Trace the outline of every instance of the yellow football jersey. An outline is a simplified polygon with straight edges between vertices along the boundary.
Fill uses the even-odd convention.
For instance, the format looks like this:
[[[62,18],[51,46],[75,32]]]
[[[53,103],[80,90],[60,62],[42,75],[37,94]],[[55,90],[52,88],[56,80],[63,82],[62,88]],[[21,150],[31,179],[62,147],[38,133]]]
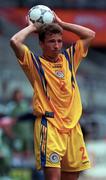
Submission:
[[[37,68],[37,66],[34,66],[34,60],[39,67],[38,62],[33,53],[29,50],[27,46],[25,46],[25,52],[23,60],[19,60],[19,62],[21,66],[26,74],[34,90],[33,101],[33,107],[34,113],[36,116],[40,116],[45,115],[45,112],[52,112],[54,113],[54,117],[47,117],[48,122],[49,121],[57,128],[61,131],[66,132],[71,128],[73,128],[77,123],[82,113],[82,105],[79,91],[75,76],[77,70],[80,63],[82,59],[86,56],[87,52],[84,52],[83,45],[82,41],[80,40],[76,42],[74,56],[72,57],[70,56],[71,48],[66,49],[66,51],[69,57],[71,62],[73,61],[73,63],[71,63],[72,68],[72,72],[69,67],[69,62],[68,62],[64,53],[60,53],[58,56],[58,61],[54,63],[55,62],[50,62],[45,59],[41,56],[39,56],[40,63],[42,67],[44,74],[46,82],[46,87],[47,95],[45,94],[44,87],[42,85],[41,77],[42,75]]]

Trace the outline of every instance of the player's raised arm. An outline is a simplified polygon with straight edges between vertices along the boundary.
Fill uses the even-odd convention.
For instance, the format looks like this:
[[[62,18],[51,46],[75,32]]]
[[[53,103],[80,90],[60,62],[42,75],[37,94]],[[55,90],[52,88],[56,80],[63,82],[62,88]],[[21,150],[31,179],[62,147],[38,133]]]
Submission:
[[[28,18],[27,22],[28,20],[28,26],[24,28],[15,34],[10,40],[10,44],[15,53],[17,57],[17,58],[22,59],[24,54],[24,45],[23,47],[24,43],[24,42],[28,35],[29,35],[34,32],[37,32],[39,24],[38,23],[34,23],[34,25]]]
[[[56,22],[64,29],[68,31],[72,31],[70,32],[74,33],[80,37],[80,39],[84,40],[83,41],[84,46],[85,50],[87,49],[91,41],[95,36],[95,32],[92,30],[83,26],[75,24],[69,23],[62,21],[54,12],[55,16],[55,22]]]

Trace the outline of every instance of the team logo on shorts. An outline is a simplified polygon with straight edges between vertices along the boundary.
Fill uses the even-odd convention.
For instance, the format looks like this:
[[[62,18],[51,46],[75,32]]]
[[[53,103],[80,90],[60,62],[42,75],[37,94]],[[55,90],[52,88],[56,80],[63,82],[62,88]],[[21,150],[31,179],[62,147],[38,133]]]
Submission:
[[[59,78],[63,78],[64,76],[64,75],[63,71],[55,71],[55,75]]]
[[[58,163],[60,160],[60,158],[58,154],[56,153],[52,153],[50,156],[50,161],[53,163]]]

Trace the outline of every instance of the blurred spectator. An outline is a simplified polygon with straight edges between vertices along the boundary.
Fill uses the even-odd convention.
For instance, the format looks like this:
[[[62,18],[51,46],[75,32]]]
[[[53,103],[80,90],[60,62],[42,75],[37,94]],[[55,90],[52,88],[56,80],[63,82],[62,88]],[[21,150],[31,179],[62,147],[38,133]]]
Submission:
[[[3,130],[0,126],[0,177],[8,174],[8,173],[10,166],[11,151],[8,145],[3,141],[3,136],[2,138],[3,134]]]
[[[0,117],[0,127],[8,137],[9,138],[13,138],[14,136],[13,132],[12,131],[12,126],[16,123],[15,119],[13,119],[7,116],[2,116],[4,117]]]
[[[16,88],[13,92],[10,100],[7,104],[6,109],[7,114],[12,118],[16,119],[16,123],[12,128],[14,136],[13,147],[15,151],[23,151],[29,149],[33,148],[32,147],[31,145],[33,137],[33,123],[31,123],[31,121],[32,119],[29,119],[27,118],[28,114],[31,114],[31,104],[25,96],[22,90],[18,88]],[[17,144],[17,142],[21,142]],[[30,117],[32,118],[34,116]],[[27,132],[29,133],[26,133]]]
[[[28,102],[25,98],[22,90],[21,90],[17,88],[13,91],[12,97],[9,103],[8,102],[6,109],[7,107],[7,114],[13,117],[16,117],[28,111],[29,111],[29,106]]]

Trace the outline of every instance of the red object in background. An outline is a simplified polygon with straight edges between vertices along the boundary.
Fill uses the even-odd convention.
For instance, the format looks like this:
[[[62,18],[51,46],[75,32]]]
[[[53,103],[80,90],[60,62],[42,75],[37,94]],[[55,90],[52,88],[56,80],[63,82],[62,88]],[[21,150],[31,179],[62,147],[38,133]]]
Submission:
[[[73,23],[85,26],[86,27],[90,28],[96,32],[96,36],[94,40],[92,42],[92,46],[106,46],[106,32],[105,34],[106,28],[106,11],[100,10],[81,10],[75,9],[77,10],[69,9],[54,9],[54,10],[61,19],[67,22]],[[29,9],[25,8],[4,8],[0,9],[0,16],[3,16],[8,19],[8,20],[13,22],[13,23],[25,28],[26,22],[25,18],[27,14]],[[77,38],[78,37],[72,34],[74,33],[70,34],[70,32],[65,31],[64,36],[64,40],[66,43],[70,43],[76,40]]]
[[[94,40],[92,41],[92,45],[95,46],[106,46],[106,11],[94,10],[63,10],[58,9],[56,10],[55,11],[61,19],[68,22],[77,24],[90,28],[96,32],[96,36]],[[66,32],[64,34],[64,38],[67,43],[70,41],[72,41],[78,38],[76,37],[78,36],[72,35],[74,34],[70,35],[70,33]]]
[[[11,22],[19,26],[24,27],[25,27],[26,23],[26,18],[28,11],[28,9],[26,8],[0,8],[0,16],[2,16]]]

